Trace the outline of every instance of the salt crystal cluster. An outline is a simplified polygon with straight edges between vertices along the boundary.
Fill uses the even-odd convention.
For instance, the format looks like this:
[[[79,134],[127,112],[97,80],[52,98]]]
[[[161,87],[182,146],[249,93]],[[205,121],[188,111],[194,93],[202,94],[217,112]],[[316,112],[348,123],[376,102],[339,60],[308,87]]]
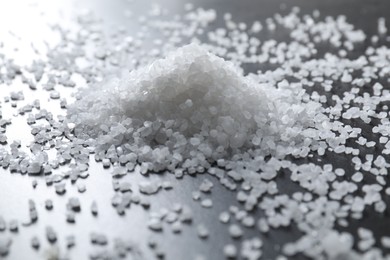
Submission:
[[[121,147],[121,154],[118,159],[123,163],[132,162],[148,163],[150,171],[173,170],[179,165],[184,169],[209,168],[211,163],[221,159],[241,158],[251,148],[256,155],[271,155],[282,156],[303,151],[302,157],[308,153],[311,143],[303,143],[304,138],[299,131],[315,125],[314,116],[321,108],[318,104],[311,102],[302,102],[289,87],[289,82],[283,82],[277,86],[257,83],[250,77],[243,76],[241,71],[231,63],[206,51],[202,46],[191,44],[178,49],[167,56],[117,79],[112,79],[97,86],[92,86],[78,93],[79,99],[68,108],[68,120],[75,124],[75,135],[80,138],[95,138],[97,156],[103,158],[110,157],[117,147]]]

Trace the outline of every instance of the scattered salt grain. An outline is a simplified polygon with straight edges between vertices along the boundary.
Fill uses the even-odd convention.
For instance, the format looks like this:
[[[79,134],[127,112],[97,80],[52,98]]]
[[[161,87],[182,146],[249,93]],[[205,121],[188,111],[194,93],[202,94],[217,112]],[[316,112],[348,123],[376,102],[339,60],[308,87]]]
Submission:
[[[50,98],[53,99],[59,99],[60,97],[60,93],[57,91],[51,91],[50,94]]]
[[[220,223],[221,222],[225,224],[229,222],[230,218],[230,216],[228,212],[222,212],[219,216]]]
[[[73,235],[68,235],[66,238],[66,247],[69,249],[75,246],[75,236]]]
[[[380,17],[379,19],[378,17],[378,33],[381,35],[385,35],[387,32],[386,21],[384,17]]]
[[[363,179],[363,174],[361,172],[357,172],[353,174],[352,177],[351,177],[354,182],[361,182]]]
[[[59,183],[57,183],[54,185],[56,193],[61,195],[65,193],[66,191],[66,184],[63,182]]]
[[[236,247],[232,244],[228,244],[224,246],[223,251],[226,258],[235,258],[237,255],[237,251]]]
[[[197,232],[199,237],[203,239],[208,238],[209,234],[209,232],[208,228],[204,225],[203,224],[199,224],[197,227]]]
[[[148,222],[148,224],[147,224],[150,229],[154,231],[161,231],[163,227],[161,220],[160,220],[156,218],[151,218]]]
[[[206,193],[211,191],[212,187],[213,187],[213,183],[209,180],[208,179],[204,179],[199,188],[199,190]]]
[[[213,204],[212,200],[210,199],[205,199],[201,201],[201,206],[205,208],[211,208]]]
[[[10,221],[8,227],[9,225],[9,230],[12,232],[18,232],[19,228],[18,221],[16,220],[12,220]]]
[[[51,226],[47,226],[46,229],[46,236],[47,240],[51,243],[55,243],[57,240],[57,235],[53,228]]]
[[[53,209],[53,204],[52,200],[48,199],[46,200],[45,201],[45,207],[48,211],[49,210]]]
[[[75,213],[71,211],[68,211],[66,214],[66,221],[69,223],[75,223]]]
[[[83,193],[86,191],[86,187],[84,183],[78,183],[77,186],[78,192]]]
[[[172,226],[172,231],[175,233],[180,233],[182,230],[182,226],[181,222],[177,221],[173,223]]]
[[[139,190],[142,193],[149,195],[154,194],[158,192],[161,186],[156,183],[144,181],[143,181],[138,184]]]
[[[74,197],[71,197],[68,201],[67,207],[69,208],[67,209],[73,210],[71,211],[77,212],[81,210],[81,205],[79,199]]]
[[[1,237],[0,240],[0,255],[1,257],[5,256],[4,257],[8,255],[10,248],[12,244],[12,239],[10,238],[5,238]]]
[[[242,230],[238,225],[234,224],[233,224],[229,226],[229,233],[232,238],[239,238],[243,235],[243,231]]]
[[[97,214],[98,216],[98,209],[96,201],[93,201],[91,205],[91,210],[90,208],[92,215],[96,216]]]
[[[35,237],[32,237],[31,241],[31,245],[34,249],[38,250],[36,249],[39,249],[40,245],[40,242],[38,238],[39,237],[33,236]]]
[[[196,201],[200,200],[201,196],[200,192],[198,191],[193,191],[192,194],[192,199]]]
[[[0,232],[2,232],[6,230],[6,222],[2,216],[0,216]]]

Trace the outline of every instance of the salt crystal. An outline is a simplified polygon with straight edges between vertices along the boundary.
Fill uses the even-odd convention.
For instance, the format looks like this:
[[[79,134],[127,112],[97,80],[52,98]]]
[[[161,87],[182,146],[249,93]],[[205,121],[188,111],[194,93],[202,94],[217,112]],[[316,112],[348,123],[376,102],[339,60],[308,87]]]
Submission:
[[[47,210],[51,210],[53,208],[53,204],[52,200],[48,199],[46,200],[45,201],[45,207]]]
[[[232,238],[238,238],[242,236],[243,235],[243,231],[242,230],[238,225],[234,224],[233,224],[229,226],[229,233]]]
[[[207,238],[209,235],[209,231],[205,225],[201,224],[200,223],[197,227],[197,232],[199,237],[203,239]]]
[[[172,231],[175,233],[180,233],[182,230],[182,226],[181,222],[177,221],[173,223],[172,226]]]
[[[197,191],[193,191],[192,194],[192,199],[196,201],[199,200],[200,200],[200,193]]]
[[[8,255],[12,242],[12,239],[10,238],[2,238],[4,237],[0,238],[0,256],[2,257]]]
[[[211,189],[214,185],[213,184],[210,180],[206,179],[204,179],[199,188],[199,190],[206,193],[211,191]]]
[[[204,199],[203,201],[202,199],[201,206],[205,208],[209,208],[212,207],[213,204],[211,199]]]
[[[33,238],[32,236],[31,242],[31,246],[35,249],[39,249],[40,245],[40,241],[39,241],[38,237],[34,236]]]
[[[46,234],[47,240],[51,243],[55,243],[57,240],[57,235],[53,228],[51,226],[47,226],[46,229]]]
[[[96,216],[98,213],[98,209],[96,201],[93,201],[91,205],[91,211],[92,215]]]
[[[149,195],[157,193],[159,191],[160,187],[158,184],[150,182],[142,181],[144,182],[139,183],[138,187],[139,187],[140,192],[144,193]]]
[[[161,220],[160,220],[156,218],[153,218],[149,220],[148,224],[147,224],[150,229],[154,231],[161,231],[163,227],[162,224]]]
[[[75,223],[75,213],[70,211],[69,210],[66,214],[66,221],[69,223]]]
[[[379,19],[378,17],[378,33],[382,35],[385,35],[387,32],[386,21],[384,17],[380,17]]]
[[[86,191],[86,187],[85,184],[81,183],[78,183],[77,186],[78,192],[83,193]]]
[[[18,225],[18,221],[14,219],[10,221],[9,224],[9,230],[12,232],[18,232],[19,228]]]
[[[61,194],[60,195],[65,193],[66,191],[65,183],[63,182],[55,184],[55,189],[57,194]]]
[[[230,219],[230,216],[228,212],[222,212],[219,216],[219,220],[223,223],[228,223]]]
[[[75,245],[75,237],[74,235],[70,235],[66,237],[66,246],[68,249],[74,247]]]
[[[6,223],[3,217],[1,215],[0,218],[0,232],[2,232],[6,230]]]
[[[363,179],[363,174],[359,172],[356,172],[356,173],[352,175],[352,180],[355,182],[361,182]]]
[[[60,93],[57,91],[51,91],[50,94],[50,98],[53,99],[59,99],[60,97]]]
[[[69,209],[73,211],[77,211],[77,212],[81,210],[81,207],[79,199],[74,197],[71,197],[69,200],[67,205]]]
[[[228,244],[224,246],[223,250],[225,257],[230,258],[235,258],[237,255],[237,251],[236,247],[232,244]]]

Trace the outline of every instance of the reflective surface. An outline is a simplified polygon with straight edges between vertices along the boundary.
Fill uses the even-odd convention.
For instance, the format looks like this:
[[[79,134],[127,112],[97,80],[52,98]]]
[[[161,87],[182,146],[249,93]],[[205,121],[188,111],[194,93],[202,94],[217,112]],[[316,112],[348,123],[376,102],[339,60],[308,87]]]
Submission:
[[[10,173],[6,170],[0,169],[0,214],[8,221],[14,219],[28,221],[28,199],[36,201],[39,219],[37,223],[27,227],[19,225],[19,232],[13,233],[8,231],[0,233],[0,237],[11,237],[13,242],[7,259],[42,259],[54,254],[73,259],[87,259],[89,254],[102,247],[90,244],[90,232],[106,233],[110,241],[118,237],[131,240],[138,246],[144,260],[156,258],[147,246],[147,239],[154,235],[166,255],[166,259],[193,259],[198,255],[203,255],[210,259],[223,259],[222,248],[226,243],[235,243],[239,245],[241,240],[232,240],[228,233],[227,226],[219,222],[218,217],[221,212],[227,210],[230,205],[238,205],[235,194],[225,189],[211,176],[185,177],[179,181],[171,174],[151,174],[146,178],[170,180],[173,184],[173,190],[164,190],[150,197],[153,202],[150,208],[146,209],[139,205],[134,205],[121,217],[110,204],[113,196],[111,169],[105,169],[92,159],[90,163],[89,177],[81,182],[85,183],[87,191],[81,194],[77,191],[77,186],[67,182],[67,192],[60,196],[56,194],[54,188],[46,185],[43,179]],[[84,8],[89,8],[102,17],[107,28],[112,25],[118,24],[127,28],[136,28],[136,24],[125,17],[125,10],[129,9],[135,15],[147,12],[150,5],[150,1],[136,1],[129,3],[122,1],[84,0],[75,2],[65,1],[40,1],[38,5],[46,10],[43,22],[39,13],[34,13],[34,6],[23,1],[4,1],[0,5],[0,38],[11,53],[13,48],[12,42],[21,39],[28,39],[37,44],[36,48],[45,50],[39,39],[55,42],[55,36],[51,37],[44,24],[46,19],[58,20],[57,10],[61,10],[64,18],[60,21],[66,23],[75,10],[79,11]],[[319,9],[322,16],[343,14],[347,15],[349,21],[368,32],[376,30],[377,18],[381,16],[389,18],[390,2],[386,1],[268,1],[203,0],[195,2],[197,6],[217,9],[219,16],[226,12],[232,13],[234,19],[249,23],[256,19],[262,21],[276,12],[285,12],[293,6],[300,6],[303,13],[310,13],[315,9]],[[181,234],[174,235],[167,224],[162,232],[156,233],[149,231],[146,224],[150,212],[173,207],[174,203],[186,204],[193,209],[194,219],[192,224],[185,225]],[[244,238],[259,236],[264,238],[264,259],[272,259],[278,254],[280,245],[297,238],[299,234],[291,228],[277,230],[266,236],[262,235],[256,230],[247,228],[245,232]],[[39,98],[43,100],[41,106],[56,114],[64,114],[57,101],[50,100],[48,92],[43,92],[26,90],[25,86],[15,84],[11,86],[1,86],[0,100],[11,91],[21,90],[25,92],[26,102]],[[6,130],[9,140],[18,139],[25,143],[31,142],[30,130],[21,116],[14,117],[10,103],[2,103],[3,118],[13,117],[11,126]],[[384,216],[371,212],[360,222],[353,222],[347,230],[354,233],[357,226],[369,227],[376,231],[376,235],[389,234],[389,210]],[[209,209],[202,208],[199,202],[193,201],[191,192],[198,189],[203,177],[213,181],[215,185],[210,195],[202,194],[202,198],[210,197],[213,201],[213,207]],[[66,223],[66,205],[69,198],[75,196],[81,200],[81,212],[76,215],[76,224]],[[182,13],[184,4],[178,0],[165,0],[160,2],[164,6],[168,7],[171,13]],[[287,172],[278,177],[279,190],[290,193],[297,189],[288,181]],[[48,225],[53,226],[58,236],[58,242],[53,246],[48,243],[45,236],[45,229]],[[324,157],[323,160],[348,168],[350,164],[349,158],[335,157]],[[199,239],[195,227],[201,223],[210,229],[209,239]],[[15,60],[29,62],[34,53],[26,53],[22,49],[13,56]],[[76,246],[68,250],[65,245],[65,236],[73,234],[76,238]],[[146,177],[131,173],[123,178],[132,183],[137,183]],[[30,246],[31,239],[35,234],[40,238],[41,247],[38,252]],[[90,212],[91,201],[97,201],[99,213],[96,218]],[[44,200],[53,199],[54,209],[50,211],[46,210]],[[63,88],[60,92],[67,96],[72,90]],[[259,68],[247,66],[247,71],[255,71]],[[32,188],[32,180],[36,180],[38,184],[36,188]],[[274,35],[275,38],[283,38],[283,35]],[[26,46],[32,44],[27,40]],[[109,242],[107,248],[113,247]]]

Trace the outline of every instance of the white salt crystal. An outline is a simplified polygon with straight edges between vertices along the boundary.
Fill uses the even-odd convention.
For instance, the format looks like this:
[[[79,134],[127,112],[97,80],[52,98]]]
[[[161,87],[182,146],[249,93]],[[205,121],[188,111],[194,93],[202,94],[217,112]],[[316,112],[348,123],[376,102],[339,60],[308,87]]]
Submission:
[[[229,226],[229,232],[230,236],[234,238],[238,238],[242,236],[243,235],[243,231],[242,230],[238,225],[234,224],[233,224]]]
[[[56,192],[56,193],[61,194],[65,193],[66,191],[66,186],[64,185],[67,185],[63,182],[59,183],[57,183],[54,185]]]
[[[149,228],[154,231],[161,231],[163,227],[162,224],[161,220],[160,220],[156,218],[153,218],[149,220],[147,225],[148,225]]]
[[[253,227],[255,224],[255,219],[251,216],[247,216],[243,218],[242,221],[242,225],[246,227]]]
[[[39,174],[41,171],[42,167],[40,163],[38,162],[32,162],[28,167],[28,169],[27,167],[28,174],[33,175]]]
[[[258,33],[262,30],[263,26],[262,25],[259,21],[255,21],[252,25],[251,30],[253,33]]]
[[[175,233],[180,233],[182,230],[183,229],[182,226],[181,222],[177,221],[173,223],[172,226],[172,231]]]
[[[4,256],[8,255],[10,248],[12,244],[12,239],[10,238],[2,238],[4,237],[0,238],[0,256]]]
[[[50,98],[53,99],[59,99],[60,97],[60,93],[57,91],[51,91],[50,94]]]
[[[232,244],[228,244],[224,246],[223,250],[225,257],[230,258],[235,258],[237,255],[237,251],[236,247]]]
[[[211,191],[211,189],[214,185],[213,184],[210,180],[206,179],[204,179],[201,184],[199,188],[199,190],[206,193]]]
[[[385,236],[381,238],[381,242],[382,246],[386,248],[390,248],[390,237],[386,236]]]
[[[230,218],[230,216],[228,212],[222,212],[219,216],[219,218],[220,222],[225,223],[225,224],[229,222]]]
[[[200,200],[200,193],[198,191],[194,191],[193,193],[192,191],[192,199],[196,201]]]
[[[197,227],[197,232],[199,237],[202,238],[207,238],[209,236],[209,232],[208,228],[204,225],[203,224],[199,224]]]
[[[207,208],[211,208],[213,204],[213,203],[211,199],[205,199],[201,201],[201,206]]]
[[[141,192],[150,195],[150,194],[154,194],[158,192],[161,186],[156,183],[144,181],[138,184],[139,190]]]
[[[35,237],[32,237],[31,241],[31,245],[34,249],[38,249],[40,246],[40,242],[38,238],[39,237],[33,236]]]
[[[352,180],[355,182],[361,182],[363,179],[363,174],[361,172],[357,172],[352,175]]]
[[[378,33],[382,35],[385,35],[387,32],[386,21],[384,17],[380,17],[379,19],[378,17]]]

